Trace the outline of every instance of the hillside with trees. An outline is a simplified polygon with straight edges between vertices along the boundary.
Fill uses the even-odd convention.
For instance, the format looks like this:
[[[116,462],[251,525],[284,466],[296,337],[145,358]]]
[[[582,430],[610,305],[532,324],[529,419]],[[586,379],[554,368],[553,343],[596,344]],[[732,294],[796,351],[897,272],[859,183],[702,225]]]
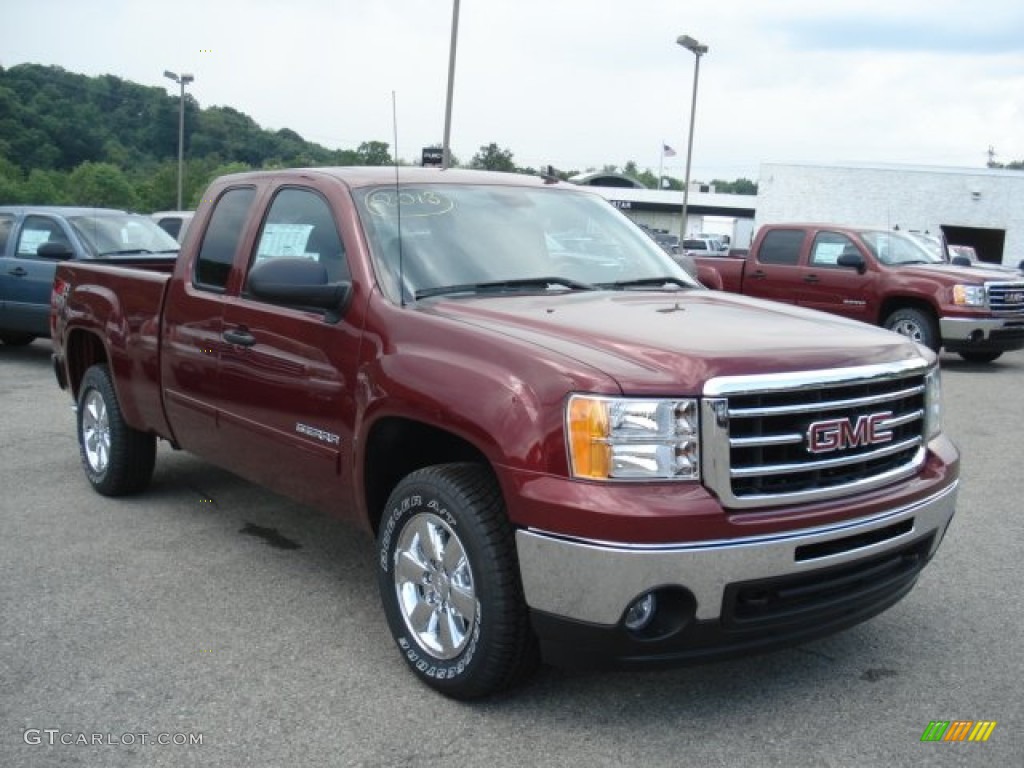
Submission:
[[[176,206],[179,97],[162,87],[145,86],[110,75],[90,77],[52,66],[22,64],[0,70],[0,204],[67,204],[105,206],[144,211],[172,209]],[[258,168],[340,165],[384,165],[394,162],[389,143],[369,139],[354,149],[333,150],[306,140],[289,128],[273,131],[262,128],[251,117],[228,106],[203,107],[186,92],[184,113],[185,141],[184,205],[193,209],[210,179],[225,173]],[[512,151],[493,143],[480,147],[467,167],[538,174],[538,169],[516,166]],[[625,173],[651,188],[659,188],[658,177],[629,160],[622,168],[607,165],[602,170]],[[756,194],[756,183],[741,178],[735,182],[712,180],[719,192]],[[682,189],[680,180],[666,177],[665,189]],[[567,179],[579,171],[559,170],[556,174]]]

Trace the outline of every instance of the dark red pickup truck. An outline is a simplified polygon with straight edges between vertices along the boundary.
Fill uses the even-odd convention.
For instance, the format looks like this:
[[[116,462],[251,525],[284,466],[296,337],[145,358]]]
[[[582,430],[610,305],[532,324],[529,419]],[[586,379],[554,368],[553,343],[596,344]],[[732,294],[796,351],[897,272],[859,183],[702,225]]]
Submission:
[[[99,493],[138,493],[150,482],[159,438],[258,483],[355,523],[376,536],[383,609],[402,656],[422,680],[450,697],[487,695],[524,677],[541,658],[566,665],[699,660],[790,644],[862,622],[905,596],[937,548],[955,511],[959,454],[942,432],[936,356],[900,336],[838,318],[703,289],[615,208],[583,189],[531,176],[403,168],[397,185],[394,169],[313,169],[233,175],[213,183],[187,235],[172,273],[69,263],[58,266],[52,299],[55,374],[75,400],[84,474]]]
[[[943,347],[971,362],[992,362],[1004,352],[1024,348],[1024,279],[1005,270],[953,265],[903,233],[881,229],[853,228],[830,224],[774,224],[761,226],[747,254],[741,258],[694,257],[706,285],[709,269],[718,273],[713,281],[727,291],[799,305],[875,324],[913,338],[937,352]]]

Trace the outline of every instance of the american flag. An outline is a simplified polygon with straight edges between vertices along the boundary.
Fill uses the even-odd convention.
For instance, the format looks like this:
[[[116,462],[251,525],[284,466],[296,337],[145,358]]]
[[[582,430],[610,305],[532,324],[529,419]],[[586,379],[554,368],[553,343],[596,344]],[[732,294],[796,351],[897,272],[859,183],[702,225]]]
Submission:
[[[666,144],[663,144],[663,155],[667,157],[672,157],[676,155],[676,151],[673,148]]]

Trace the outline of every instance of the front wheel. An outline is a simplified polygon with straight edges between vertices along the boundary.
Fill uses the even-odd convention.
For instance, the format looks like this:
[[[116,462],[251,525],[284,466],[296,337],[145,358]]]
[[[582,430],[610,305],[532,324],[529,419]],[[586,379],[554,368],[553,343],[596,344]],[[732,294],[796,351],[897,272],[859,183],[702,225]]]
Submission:
[[[932,315],[925,311],[913,308],[904,308],[893,311],[886,319],[883,324],[885,328],[910,338],[938,353],[941,347],[941,341],[937,324]]]
[[[79,391],[77,414],[77,427],[81,459],[87,478],[97,492],[109,496],[118,496],[141,492],[149,483],[154,469],[156,448],[155,436],[132,428],[124,420],[107,365],[94,365],[85,372]]]
[[[417,470],[400,481],[390,496],[378,534],[379,583],[384,610],[392,634],[407,664],[422,681],[442,694],[458,699],[471,699],[491,694],[510,686],[527,676],[537,664],[536,642],[530,629],[514,546],[514,536],[497,483],[486,467],[470,464],[448,464]]]
[[[958,353],[963,360],[972,363],[990,363],[997,359],[1002,355],[1002,351],[963,351]]]

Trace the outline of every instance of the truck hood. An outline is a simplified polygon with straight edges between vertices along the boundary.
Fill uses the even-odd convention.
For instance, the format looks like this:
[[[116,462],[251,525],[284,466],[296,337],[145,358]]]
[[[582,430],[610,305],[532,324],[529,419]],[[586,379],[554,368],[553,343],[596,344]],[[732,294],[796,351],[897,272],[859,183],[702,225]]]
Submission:
[[[1005,268],[985,267],[968,267],[942,263],[943,264],[909,265],[894,267],[902,274],[915,275],[950,283],[981,284],[987,282],[1024,282],[1024,275],[1017,271]]]
[[[521,340],[599,370],[615,380],[624,393],[699,395],[705,382],[713,377],[841,368],[914,359],[930,353],[898,335],[868,325],[827,314],[732,294],[702,290],[671,292],[591,292],[567,294],[440,299],[420,306],[424,311]]]

